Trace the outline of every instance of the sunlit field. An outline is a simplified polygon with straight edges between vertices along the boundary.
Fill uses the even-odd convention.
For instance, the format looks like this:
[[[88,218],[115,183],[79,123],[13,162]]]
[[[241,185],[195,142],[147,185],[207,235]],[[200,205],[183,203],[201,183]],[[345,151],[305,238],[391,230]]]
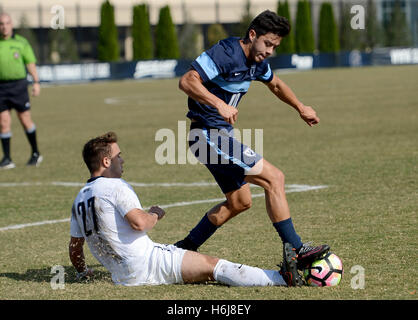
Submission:
[[[81,186],[89,177],[81,156],[82,145],[89,139],[111,130],[117,132],[124,161],[124,179],[132,183],[144,207],[155,205],[165,206],[167,214],[148,235],[155,241],[161,243],[173,243],[183,238],[200,219],[223,195],[204,165],[180,162],[177,147],[185,141],[176,141],[175,164],[160,164],[156,161],[156,151],[163,141],[156,141],[156,133],[163,129],[169,129],[180,139],[179,121],[186,121],[187,98],[178,88],[178,79],[166,80],[105,82],[44,87],[40,97],[32,99],[32,114],[38,129],[39,146],[45,161],[37,169],[24,166],[30,154],[29,146],[15,114],[13,118],[12,158],[17,168],[0,172],[0,299],[79,299],[204,300],[208,299],[249,300],[360,300],[417,299],[417,226],[418,88],[417,84],[418,66],[327,69],[279,75],[305,104],[313,106],[321,120],[320,124],[312,128],[306,125],[292,108],[277,100],[262,83],[254,83],[239,105],[238,129],[263,129],[263,156],[285,173],[288,200],[295,227],[303,240],[329,244],[332,251],[342,259],[345,273],[339,286],[331,288],[296,288],[272,287],[234,288],[214,283],[189,285],[122,287],[113,285],[109,274],[92,256],[85,245],[87,264],[95,269],[96,279],[87,283],[77,283],[68,255],[70,207]],[[204,253],[267,269],[275,269],[282,259],[282,244],[266,213],[264,196],[253,198],[253,207],[225,224],[199,250]],[[61,266],[65,269],[64,288],[53,290],[53,266]],[[262,189],[253,187],[253,194],[262,194]]]

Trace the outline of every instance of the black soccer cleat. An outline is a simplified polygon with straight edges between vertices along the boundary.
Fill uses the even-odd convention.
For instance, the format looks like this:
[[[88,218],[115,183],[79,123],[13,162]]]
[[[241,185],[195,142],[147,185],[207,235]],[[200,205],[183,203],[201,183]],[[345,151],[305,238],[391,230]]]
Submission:
[[[43,160],[43,156],[36,152],[34,152],[31,156],[27,163],[27,166],[33,166],[38,167]]]
[[[283,250],[283,261],[281,265],[280,271],[279,271],[285,281],[289,287],[299,287],[305,284],[304,283],[302,276],[298,273],[296,249],[289,243],[285,243]]]
[[[309,241],[309,243],[304,243],[300,249],[296,250],[297,258],[297,269],[302,270],[309,266],[314,261],[319,259],[330,250],[330,246],[326,244],[318,246],[311,246]]]
[[[6,157],[5,157],[1,160],[0,165],[0,169],[5,169],[3,170],[10,169],[17,167],[15,165],[10,158]]]
[[[198,250],[198,246],[192,242],[189,238],[186,237],[186,238],[175,243],[174,246],[187,250],[193,251],[197,252]]]

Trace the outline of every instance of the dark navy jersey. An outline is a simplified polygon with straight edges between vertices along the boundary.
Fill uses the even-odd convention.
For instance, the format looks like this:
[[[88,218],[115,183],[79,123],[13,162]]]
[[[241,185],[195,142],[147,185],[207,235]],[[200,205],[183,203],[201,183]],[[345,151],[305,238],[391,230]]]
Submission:
[[[236,37],[231,37],[220,41],[209,49],[201,54],[196,60],[192,62],[191,67],[198,72],[203,81],[203,85],[212,93],[229,105],[236,107],[244,94],[248,91],[252,80],[256,80],[265,82],[269,82],[273,79],[273,74],[267,61],[265,60],[259,63],[252,61],[248,61],[240,44],[240,38]],[[189,97],[188,102],[189,111],[187,117],[196,120],[203,126],[207,127],[231,130],[232,126],[227,122],[223,118],[214,107],[203,104],[196,101]]]

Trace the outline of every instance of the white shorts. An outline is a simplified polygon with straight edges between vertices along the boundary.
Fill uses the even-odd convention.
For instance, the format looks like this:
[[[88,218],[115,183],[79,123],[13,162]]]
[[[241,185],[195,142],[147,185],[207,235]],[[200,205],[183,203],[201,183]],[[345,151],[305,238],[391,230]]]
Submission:
[[[142,285],[155,285],[183,283],[183,280],[181,272],[181,267],[184,255],[186,251],[173,245],[154,243],[154,246],[149,255],[146,257],[145,268],[141,270],[135,270],[136,276],[122,284],[129,286]]]

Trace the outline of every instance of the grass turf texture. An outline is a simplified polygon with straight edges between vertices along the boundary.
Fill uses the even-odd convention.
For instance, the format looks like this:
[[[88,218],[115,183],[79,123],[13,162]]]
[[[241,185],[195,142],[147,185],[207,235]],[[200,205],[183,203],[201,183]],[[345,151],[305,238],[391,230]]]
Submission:
[[[96,269],[97,278],[88,284],[77,283],[68,256],[69,222],[30,227],[17,230],[0,231],[0,299],[245,299],[249,300],[300,299],[416,299],[417,269],[417,115],[418,88],[415,80],[418,73],[418,66],[402,66],[353,69],[326,69],[280,76],[305,104],[314,106],[322,122],[310,129],[291,108],[280,102],[260,83],[254,83],[241,103],[237,128],[263,128],[264,157],[284,171],[287,184],[328,185],[327,189],[287,194],[296,230],[304,240],[330,244],[331,248],[343,261],[345,272],[340,286],[333,288],[284,288],[278,287],[232,288],[218,284],[130,287],[113,286],[108,272],[99,265],[85,246],[87,263]],[[12,157],[18,168],[0,172],[0,183],[11,182],[42,183],[38,185],[0,187],[0,228],[15,224],[69,218],[72,201],[80,188],[49,185],[53,181],[84,182],[89,177],[81,158],[81,146],[90,138],[111,130],[117,131],[125,163],[125,180],[145,183],[213,181],[207,169],[200,165],[158,165],[154,159],[155,150],[162,143],[155,140],[155,132],[164,127],[177,132],[177,121],[185,120],[186,96],[179,92],[176,79],[144,82],[108,82],[43,88],[41,97],[32,99],[33,117],[37,125],[40,149],[45,159],[40,168],[28,168],[24,166],[29,156],[29,146],[14,113],[13,120]],[[265,211],[264,198],[254,198],[252,208],[227,223],[201,248],[201,252],[233,261],[270,269],[281,261],[282,244]],[[214,203],[207,203],[167,209],[167,214],[149,234],[155,242],[172,243],[184,237]],[[222,197],[220,189],[213,187],[135,187],[143,206]],[[65,290],[51,290],[51,267],[61,264],[66,269]],[[365,269],[365,288],[356,290],[352,288],[351,268],[358,265]]]

